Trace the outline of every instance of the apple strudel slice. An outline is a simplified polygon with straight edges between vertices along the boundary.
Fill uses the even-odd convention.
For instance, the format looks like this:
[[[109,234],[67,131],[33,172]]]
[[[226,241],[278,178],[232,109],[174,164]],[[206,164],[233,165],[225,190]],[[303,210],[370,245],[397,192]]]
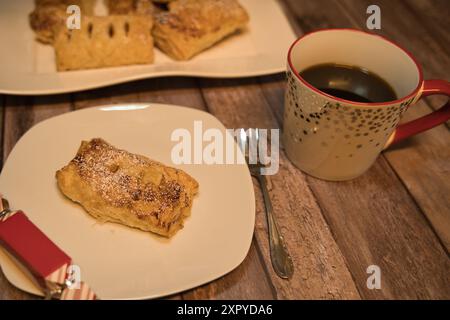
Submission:
[[[73,201],[82,205],[87,212],[95,218],[103,222],[111,221],[135,228],[155,233],[165,237],[170,237],[183,227],[183,221],[190,213],[194,197],[198,191],[198,182],[182,170],[169,167],[145,157],[115,148],[102,139],[93,139],[89,141],[83,141],[74,159],[55,174],[59,188],[63,194]]]

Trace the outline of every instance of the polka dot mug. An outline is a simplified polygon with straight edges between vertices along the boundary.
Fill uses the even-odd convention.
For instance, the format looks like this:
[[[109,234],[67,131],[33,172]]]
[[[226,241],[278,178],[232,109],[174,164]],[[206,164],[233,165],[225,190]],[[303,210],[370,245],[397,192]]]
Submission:
[[[402,114],[421,97],[437,94],[450,95],[450,83],[442,80],[423,80],[421,67],[409,53],[394,43],[380,36],[353,29],[331,29],[310,33],[298,39],[291,47],[288,54],[287,83],[285,102],[283,140],[287,156],[298,168],[311,175],[322,179],[335,181],[352,179],[364,173],[374,162],[382,150],[394,143],[443,123],[450,119],[450,103],[445,104],[442,108],[426,116],[404,124],[399,125]],[[309,67],[328,63],[358,66],[375,73],[388,82],[396,92],[398,100],[379,103],[364,103],[345,100],[327,94],[310,85],[298,74]]]

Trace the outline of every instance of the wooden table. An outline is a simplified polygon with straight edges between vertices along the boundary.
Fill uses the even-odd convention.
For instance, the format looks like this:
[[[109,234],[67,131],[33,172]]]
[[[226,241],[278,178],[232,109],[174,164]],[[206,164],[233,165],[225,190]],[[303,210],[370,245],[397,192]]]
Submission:
[[[450,136],[448,123],[410,139],[384,152],[369,171],[355,180],[335,183],[322,181],[306,175],[294,167],[282,152],[279,173],[270,179],[270,193],[277,218],[295,263],[295,275],[290,281],[280,279],[273,272],[269,258],[267,229],[261,192],[255,180],[256,206],[256,224],[253,242],[247,257],[239,267],[229,274],[209,284],[172,297],[176,299],[431,299],[450,299]],[[208,111],[230,128],[248,127],[277,128],[282,127],[283,99],[285,83],[283,74],[272,76],[230,80],[220,80],[189,78],[167,78],[146,80],[78,93],[43,97],[0,96],[2,132],[2,160],[6,158],[20,137],[38,122],[66,112],[103,104],[127,102],[156,102],[183,105]],[[450,5],[448,0],[393,1],[389,0],[283,0],[283,5],[298,35],[321,28],[348,27],[366,29],[366,8],[374,2],[381,7],[382,27],[380,33],[396,41],[412,52],[422,64],[426,78],[449,79],[450,67]],[[423,115],[437,108],[444,100],[439,97],[421,101],[407,112],[406,120]],[[36,298],[11,286],[0,273],[0,299],[31,299]],[[366,285],[368,275],[365,271],[369,265],[378,265],[381,269],[381,290],[369,290]]]

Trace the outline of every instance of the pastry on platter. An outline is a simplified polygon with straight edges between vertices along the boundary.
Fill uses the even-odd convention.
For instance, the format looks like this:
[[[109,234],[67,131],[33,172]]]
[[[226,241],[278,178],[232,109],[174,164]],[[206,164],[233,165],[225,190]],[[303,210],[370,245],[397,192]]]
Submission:
[[[66,11],[66,6],[62,4],[57,5],[43,6],[39,6],[30,14],[29,18],[31,27],[35,33],[36,38],[39,42],[43,43],[48,44],[52,43],[54,39],[54,31],[55,26],[59,25],[63,25],[67,18]]]
[[[64,25],[56,31],[53,45],[55,49],[56,57],[57,70],[62,71],[86,69],[110,67],[137,64],[148,64],[153,63],[154,58],[153,49],[153,39],[151,33],[153,22],[151,16],[121,16],[96,17],[83,17],[81,25],[81,29],[68,30]]]
[[[109,0],[107,4],[108,6],[108,10],[110,15],[151,15],[155,13],[156,9],[151,0]]]
[[[68,6],[73,4],[79,6],[82,14],[89,15],[93,15],[94,0],[35,0],[35,9],[30,13],[29,17],[30,25],[36,35],[37,40],[45,44],[51,44],[54,39],[54,32],[55,28],[64,25],[68,17],[67,10]]]
[[[154,60],[154,44],[166,54],[176,60],[188,60],[219,42],[223,39],[245,28],[250,18],[246,11],[237,0],[105,0],[109,11],[108,16],[94,16],[95,0],[35,0],[35,9],[29,15],[30,24],[39,42],[52,45],[55,51],[57,71],[66,71],[146,64],[152,64]],[[70,29],[66,23],[71,14],[67,11],[68,5],[80,5],[81,13],[81,29]]]
[[[184,219],[189,216],[194,197],[198,191],[198,182],[182,170],[169,167],[145,157],[115,148],[102,139],[92,139],[90,142],[83,141],[74,159],[66,166],[56,173],[57,183],[63,194],[73,201],[81,204],[90,215],[103,222],[109,221],[151,232],[167,237],[171,237],[182,228]]]
[[[178,0],[168,3],[169,11],[156,15],[153,33],[156,46],[171,57],[177,60],[187,60],[223,39],[239,30],[244,29],[250,19],[245,9],[241,6],[237,0]]]

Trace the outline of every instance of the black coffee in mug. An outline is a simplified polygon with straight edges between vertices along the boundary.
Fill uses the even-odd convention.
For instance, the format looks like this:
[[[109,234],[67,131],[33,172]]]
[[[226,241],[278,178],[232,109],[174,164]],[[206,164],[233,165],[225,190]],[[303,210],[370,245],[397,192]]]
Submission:
[[[308,68],[300,72],[300,76],[310,84],[321,91],[335,97],[355,102],[374,103],[393,101],[397,99],[394,89],[383,79],[376,74],[359,67],[335,64],[330,63],[317,65]]]

